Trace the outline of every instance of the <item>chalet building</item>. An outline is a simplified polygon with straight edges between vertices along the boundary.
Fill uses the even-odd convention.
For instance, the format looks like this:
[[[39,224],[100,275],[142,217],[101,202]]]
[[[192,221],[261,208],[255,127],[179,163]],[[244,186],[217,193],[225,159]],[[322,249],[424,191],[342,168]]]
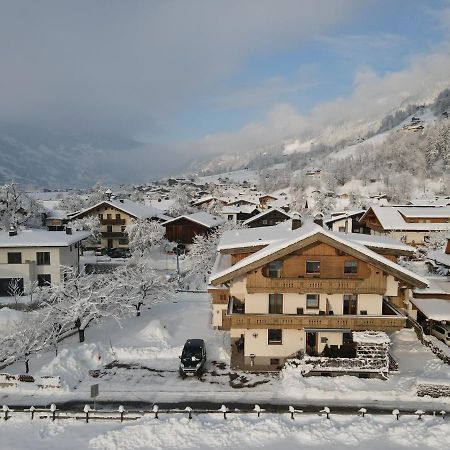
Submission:
[[[429,251],[427,255],[429,261],[427,261],[432,267],[437,274],[444,276],[450,276],[450,236],[447,240],[447,244],[443,250],[437,250]]]
[[[192,244],[195,236],[208,234],[226,221],[224,219],[205,212],[196,212],[196,213],[184,215],[169,220],[163,223],[166,230],[165,237],[170,241],[185,245]]]
[[[371,234],[371,229],[367,227],[359,221],[364,214],[366,210],[360,210],[358,211],[352,211],[332,214],[331,218],[324,220],[324,226],[325,226],[332,231],[338,232],[353,233]]]
[[[377,243],[374,237],[360,234],[349,235],[331,232],[311,222],[293,231],[291,221],[271,227],[225,232],[218,246],[219,252],[211,275],[209,291],[212,297],[213,326],[230,331],[232,344],[232,365],[263,370],[272,370],[281,366],[285,360],[301,353],[320,355],[327,346],[335,352],[343,351],[351,342],[352,332],[369,330],[389,332],[399,330],[405,326],[406,318],[394,305],[404,303],[404,298],[409,297],[413,288],[427,286],[427,280],[398,265],[394,260],[400,254],[413,252],[410,246],[385,238]]]
[[[159,209],[149,206],[137,203],[124,199],[113,199],[103,201],[81,211],[76,212],[69,215],[70,220],[91,216],[98,217],[100,221],[101,229],[101,239],[97,247],[106,248],[128,248],[128,238],[126,232],[126,227],[138,219],[140,220],[145,219],[159,222],[161,223],[166,221],[171,218],[166,215]]]
[[[450,231],[450,207],[425,207],[403,206],[373,206],[361,217],[360,222],[371,230],[371,234],[378,235],[387,235],[394,238],[411,245],[418,246],[424,245],[426,241],[434,232],[441,231]]]
[[[263,212],[257,215],[255,215],[245,221],[244,220],[244,224],[250,228],[264,227],[269,226],[273,226],[285,221],[291,219],[291,215],[280,209],[269,208]]]
[[[236,224],[237,223],[241,223],[259,214],[260,214],[260,210],[253,206],[242,206],[238,207],[234,206],[224,206],[221,211],[222,217],[229,222]]]
[[[63,268],[71,267],[78,271],[81,249],[81,242],[91,234],[84,231],[73,232],[69,229],[63,231],[31,230],[0,232],[0,296],[7,296],[11,280],[17,280],[21,293],[28,282],[37,282],[40,287],[51,283],[56,284],[63,280]]]
[[[278,198],[272,195],[266,194],[259,197],[259,199],[260,207],[263,209],[267,208],[271,202],[278,200]]]

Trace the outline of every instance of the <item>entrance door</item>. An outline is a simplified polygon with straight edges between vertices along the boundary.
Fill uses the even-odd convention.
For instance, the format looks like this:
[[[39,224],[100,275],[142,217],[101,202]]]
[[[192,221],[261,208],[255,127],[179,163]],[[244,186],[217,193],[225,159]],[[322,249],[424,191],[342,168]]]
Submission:
[[[113,248],[113,239],[108,239],[107,242],[107,247],[109,248]]]
[[[306,334],[306,352],[309,356],[313,356],[317,355],[317,340],[318,342],[317,336],[317,332],[307,331]]]

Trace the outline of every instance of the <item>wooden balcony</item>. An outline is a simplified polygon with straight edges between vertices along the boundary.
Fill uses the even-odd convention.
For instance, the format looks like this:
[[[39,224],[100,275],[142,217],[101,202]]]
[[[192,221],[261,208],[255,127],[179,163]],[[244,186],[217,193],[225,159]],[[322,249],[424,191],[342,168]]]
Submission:
[[[100,224],[103,225],[125,225],[125,219],[117,219],[113,218],[115,219],[100,219]]]
[[[386,290],[386,280],[382,273],[374,273],[367,278],[316,278],[312,277],[286,278],[269,278],[265,277],[259,272],[247,274],[247,293],[287,292],[300,293],[327,293],[340,294],[351,293],[355,294],[370,293],[383,295]]]
[[[102,238],[117,238],[122,239],[126,237],[126,236],[124,233],[120,232],[102,232],[101,234]]]
[[[399,315],[371,316],[354,315],[336,316],[332,315],[324,316],[315,315],[255,314],[227,314],[224,310],[223,323],[222,329],[226,330],[235,329],[267,329],[271,328],[292,329],[312,328],[319,329],[344,329],[358,331],[370,330],[377,331],[386,331],[388,332],[401,330],[406,324],[406,317]]]

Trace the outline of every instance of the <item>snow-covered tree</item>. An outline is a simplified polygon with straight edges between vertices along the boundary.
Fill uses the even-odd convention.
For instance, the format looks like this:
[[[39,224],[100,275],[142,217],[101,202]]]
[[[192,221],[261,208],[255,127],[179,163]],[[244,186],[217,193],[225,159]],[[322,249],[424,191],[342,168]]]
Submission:
[[[28,195],[15,183],[12,183],[0,186],[0,230],[8,231],[12,225],[17,228],[24,226],[38,227],[42,226],[42,218],[43,208],[32,198]]]
[[[129,243],[129,247],[132,252],[138,255],[142,256],[156,250],[164,250],[169,248],[170,244],[165,238],[165,228],[158,222],[145,219],[139,219],[134,221],[127,227],[126,231],[128,235]]]
[[[15,303],[17,304],[18,302],[19,297],[23,294],[20,283],[20,279],[18,278],[12,278],[9,283],[7,289],[8,295],[12,297],[13,298]]]
[[[446,231],[438,231],[431,233],[425,240],[425,246],[427,250],[439,250],[444,249],[447,243],[447,239],[449,239],[450,237],[450,232]]]
[[[174,199],[174,203],[172,205],[169,210],[169,214],[174,217],[176,217],[185,214],[193,213],[196,209],[191,206],[191,202],[193,198],[193,191],[191,187],[185,185],[177,184],[172,190],[170,195]]]

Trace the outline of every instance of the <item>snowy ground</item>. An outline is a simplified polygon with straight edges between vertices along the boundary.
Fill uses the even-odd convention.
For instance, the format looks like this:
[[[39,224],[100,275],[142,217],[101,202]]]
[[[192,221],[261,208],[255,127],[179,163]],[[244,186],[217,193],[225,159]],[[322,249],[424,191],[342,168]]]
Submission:
[[[349,404],[367,406],[410,408],[419,407],[438,410],[450,408],[450,399],[419,398],[416,394],[417,379],[450,383],[450,367],[437,358],[428,348],[420,344],[412,330],[405,329],[392,335],[393,344],[392,353],[399,366],[399,372],[390,375],[387,381],[376,379],[360,379],[349,376],[330,378],[311,377],[303,379],[298,370],[289,369],[277,374],[253,374],[229,370],[229,333],[213,330],[210,326],[210,304],[207,294],[180,293],[169,303],[156,304],[143,312],[140,318],[130,317],[123,320],[120,326],[112,321],[86,329],[86,343],[79,344],[75,335],[62,342],[57,358],[52,351],[32,356],[30,363],[31,372],[33,376],[60,375],[62,383],[61,389],[40,389],[24,382],[17,388],[0,388],[0,400],[2,404],[27,406],[72,401],[89,401],[90,386],[97,382],[100,387],[99,402],[130,401],[152,403],[192,401],[253,402],[278,404],[331,405],[335,406]],[[204,338],[207,344],[207,372],[200,380],[193,378],[181,379],[177,372],[182,346],[187,338]],[[13,375],[23,373],[24,367],[20,361],[2,370]],[[90,369],[98,372],[89,374]]]
[[[111,422],[92,422],[88,424],[70,419],[52,422],[47,419],[30,421],[29,417],[13,417],[6,422],[0,421],[1,442],[0,447],[8,450],[43,449],[48,450],[61,448],[68,450],[84,448],[108,450],[137,449],[185,449],[189,448],[204,449],[222,448],[231,449],[283,448],[287,450],[300,448],[317,450],[336,449],[363,448],[367,450],[418,448],[422,450],[448,448],[448,438],[450,431],[450,423],[437,417],[426,416],[422,421],[413,416],[402,416],[398,422],[391,416],[369,416],[364,417],[332,415],[330,421],[322,416],[309,414],[297,415],[295,420],[291,420],[288,414],[272,415],[263,413],[259,419],[255,415],[229,414],[226,421],[218,414],[197,415],[190,422],[184,414],[160,416],[159,420],[147,416],[137,421],[122,424]]]

